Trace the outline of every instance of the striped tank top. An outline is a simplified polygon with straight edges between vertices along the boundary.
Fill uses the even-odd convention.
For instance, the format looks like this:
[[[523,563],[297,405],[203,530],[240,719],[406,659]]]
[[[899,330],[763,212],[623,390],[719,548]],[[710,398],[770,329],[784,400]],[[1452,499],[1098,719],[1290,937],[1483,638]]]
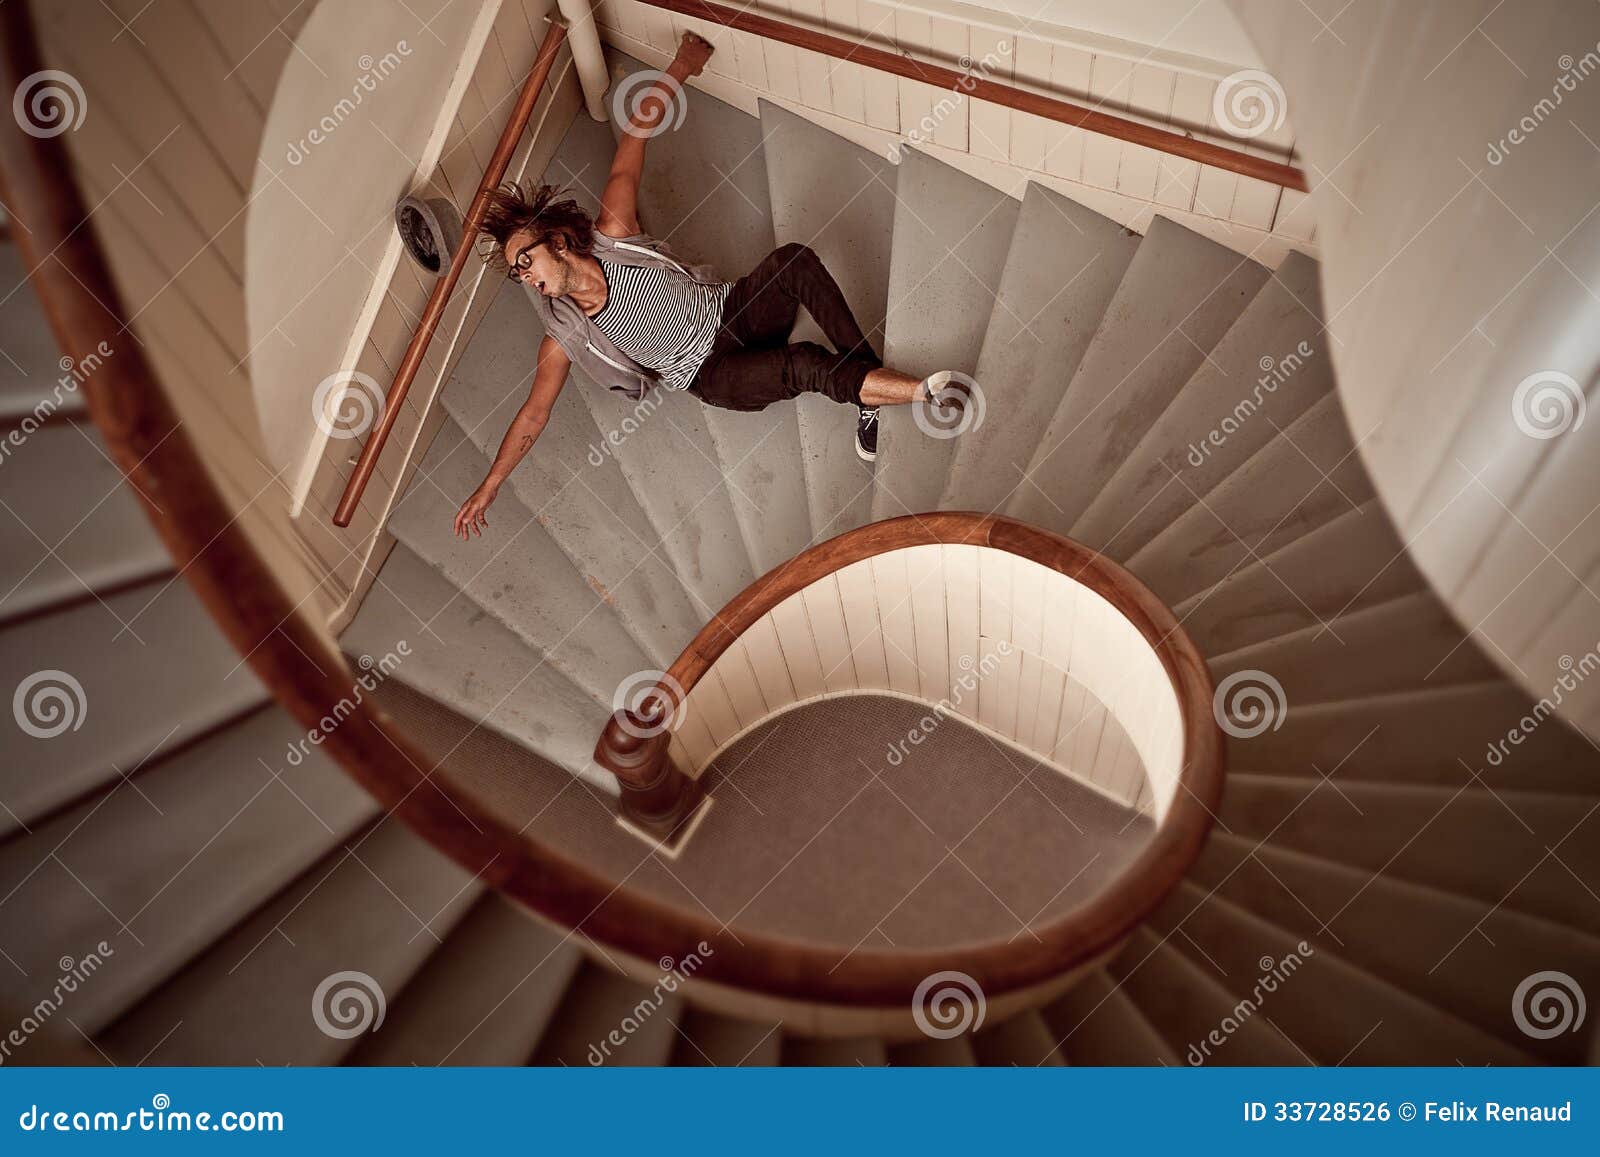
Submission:
[[[720,323],[721,311],[733,283],[701,284],[668,267],[621,265],[596,256],[609,286],[606,303],[590,320],[623,351],[640,364],[656,370],[668,387],[686,389],[709,353]]]

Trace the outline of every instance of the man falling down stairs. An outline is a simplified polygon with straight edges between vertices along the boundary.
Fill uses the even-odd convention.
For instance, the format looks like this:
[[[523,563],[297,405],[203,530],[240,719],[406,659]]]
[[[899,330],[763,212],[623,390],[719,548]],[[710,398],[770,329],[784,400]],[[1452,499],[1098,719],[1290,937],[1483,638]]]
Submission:
[[[720,282],[708,266],[684,266],[664,243],[642,232],[635,213],[645,148],[685,79],[701,72],[714,47],[693,32],[685,33],[671,65],[640,95],[617,147],[596,219],[554,186],[503,185],[493,196],[480,228],[488,262],[506,267],[508,278],[534,290],[545,328],[529,396],[511,422],[484,480],[460,508],[454,523],[458,537],[480,534],[499,489],[540,435],[575,362],[594,380],[637,400],[653,387],[684,390],[712,406],[751,412],[810,391],[858,408],[856,453],[870,463],[876,456],[878,406],[923,402],[939,406],[961,406],[966,388],[953,371],[942,370],[920,379],[885,366],[866,338],[835,280],[809,246],[795,242],[778,247],[735,282]],[[835,349],[813,342],[788,341],[802,304]]]

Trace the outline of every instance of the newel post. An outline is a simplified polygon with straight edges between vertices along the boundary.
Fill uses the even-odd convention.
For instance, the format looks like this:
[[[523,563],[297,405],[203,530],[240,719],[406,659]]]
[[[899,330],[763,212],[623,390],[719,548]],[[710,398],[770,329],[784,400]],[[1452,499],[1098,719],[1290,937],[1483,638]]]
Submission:
[[[666,843],[697,807],[703,795],[699,782],[673,765],[668,752],[676,703],[670,689],[659,687],[637,708],[619,708],[608,721],[599,738],[593,756],[595,763],[616,776],[621,788],[620,812],[629,822]]]

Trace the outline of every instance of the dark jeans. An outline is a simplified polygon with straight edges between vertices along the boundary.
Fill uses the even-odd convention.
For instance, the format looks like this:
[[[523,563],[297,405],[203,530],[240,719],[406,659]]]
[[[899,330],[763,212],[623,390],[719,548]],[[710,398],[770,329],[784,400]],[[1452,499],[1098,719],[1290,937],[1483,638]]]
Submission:
[[[707,403],[725,409],[757,411],[776,401],[815,391],[837,402],[860,405],[860,387],[868,371],[883,364],[864,336],[835,280],[809,246],[792,242],[774,250],[734,284],[726,300],[712,348],[688,389]],[[787,341],[803,304],[838,352],[830,351],[819,343]]]

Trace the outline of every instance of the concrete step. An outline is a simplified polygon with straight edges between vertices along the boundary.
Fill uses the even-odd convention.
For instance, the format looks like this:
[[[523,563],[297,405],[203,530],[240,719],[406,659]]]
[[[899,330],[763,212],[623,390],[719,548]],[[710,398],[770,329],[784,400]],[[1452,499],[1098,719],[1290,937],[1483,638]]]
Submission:
[[[267,694],[182,579],[168,575],[109,596],[10,624],[0,636],[0,685],[22,699],[19,709],[0,715],[0,838],[32,824],[49,811],[121,778],[266,701]]]
[[[1330,781],[1276,778],[1235,771],[1230,776],[1219,817],[1223,830],[1241,837],[1505,907],[1595,935],[1600,934],[1600,907],[1583,881],[1596,879],[1600,861],[1600,798],[1517,791],[1346,782],[1337,774]]]
[[[386,820],[330,854],[291,887],[225,937],[100,1036],[98,1043],[117,1064],[232,1065],[332,1064],[340,1060],[355,1044],[360,1024],[378,1032],[377,1011],[398,995],[469,909],[484,886],[474,876],[392,820]]]
[[[1007,513],[1061,533],[1067,533],[1250,302],[1268,276],[1267,269],[1158,215],[1143,239],[1029,465],[1030,485],[1018,489],[1007,504]]]
[[[446,420],[428,451],[415,480],[389,519],[388,530],[471,602],[505,626],[569,680],[600,701],[609,701],[622,681],[652,664],[607,602],[584,581],[553,538],[512,493],[502,492],[488,512],[485,532],[463,541],[454,535],[453,520],[461,502],[483,478],[488,464],[453,420]]]
[[[593,746],[612,710],[610,700],[597,699],[569,680],[508,629],[451,586],[447,579],[403,545],[396,546],[353,622],[340,639],[346,652],[385,655],[404,640],[409,653],[393,672],[393,678],[562,767],[596,791],[616,795],[615,778],[592,764]]]
[[[1319,628],[1330,619],[1428,589],[1427,581],[1410,561],[1379,500],[1373,498],[1354,510],[1349,510],[1271,554],[1249,561],[1174,607],[1174,611],[1205,654],[1219,655],[1310,627]]]
[[[878,1067],[888,1064],[886,1046],[882,1038],[814,1038],[786,1036],[783,1042],[781,1063],[786,1067]]]
[[[1297,707],[1292,701],[1261,734],[1228,736],[1229,768],[1291,778],[1318,778],[1318,770],[1346,781],[1459,786],[1600,795],[1600,759],[1581,735],[1557,719],[1544,718],[1525,693],[1501,678],[1494,681],[1425,689]],[[1506,737],[1515,731],[1518,742],[1514,746]],[[1248,679],[1239,688],[1262,685]]]
[[[287,713],[270,705],[60,814],[0,847],[0,949],[28,976],[28,986],[53,984],[61,958],[78,960],[103,940],[116,955],[73,997],[72,1018],[85,1033],[96,1033],[311,867],[321,857],[376,816],[378,805],[335,766]]]
[[[27,418],[82,415],[85,411],[83,394],[70,364],[63,365],[61,352],[39,302],[28,282],[22,254],[15,244],[8,242],[0,243],[0,429],[17,427]]]
[[[381,1031],[362,1037],[345,1063],[364,1065],[522,1065],[534,1051],[581,962],[581,952],[565,938],[504,897],[491,892],[481,897],[393,1002]]]
[[[1289,702],[1297,706],[1428,688],[1499,680],[1500,670],[1467,635],[1432,591],[1421,591],[1211,659],[1209,665],[1215,683],[1241,670],[1266,672],[1281,685]]]
[[[1569,974],[1586,993],[1600,983],[1600,939],[1502,906],[1214,831],[1189,879],[1265,920],[1298,930],[1319,952],[1326,949],[1392,984],[1552,1063],[1583,1063],[1587,1054],[1584,1033],[1565,1033],[1541,1040],[1530,1036],[1516,1025],[1511,997],[1528,976],[1551,970]]]
[[[168,572],[173,565],[133,491],[128,488],[92,424],[66,421],[35,429],[20,445],[0,444],[0,623],[68,601],[81,601]]]
[[[803,243],[812,247],[839,285],[869,343],[882,355],[895,213],[896,167],[885,159],[763,98],[759,104],[776,244]],[[820,542],[871,520],[873,472],[854,450],[857,411],[816,394],[795,399],[802,464],[810,514],[811,542]],[[815,341],[831,349],[813,319],[805,318],[794,329],[791,341]]]
[[[1140,441],[1123,460],[1071,530],[1072,537],[1117,558],[1129,557],[1273,438],[1335,385],[1323,327],[1317,263],[1295,252],[1269,278]]]
[[[679,1035],[677,1025],[684,1012],[683,998],[659,985],[647,987],[589,962],[579,970],[530,1062],[535,1065],[658,1067],[667,1064]]]
[[[716,446],[703,418],[706,407],[697,398],[669,389],[660,389],[638,402],[598,385],[574,366],[572,378],[600,433],[601,453],[615,460],[652,528],[652,537],[707,618],[754,579]],[[549,182],[571,181],[571,196],[592,215],[600,213],[599,197],[616,148],[613,132],[621,129],[580,114],[575,118],[554,155],[544,178]],[[695,256],[678,250],[675,237],[668,242],[683,258]],[[570,181],[574,174],[593,174],[593,179]]]
[[[638,198],[641,225],[648,234],[667,239],[675,250],[717,267],[725,281],[738,280],[776,247],[760,120],[690,85],[684,87],[687,109],[684,123],[695,130],[662,133],[651,140]],[[706,406],[700,417],[709,432],[752,567],[758,575],[776,567],[809,544],[812,532],[804,487],[790,484],[799,477],[800,439],[795,407],[781,404],[748,413]],[[608,49],[614,79],[646,67],[634,58]],[[795,473],[773,469],[774,463],[790,464]],[[613,135],[621,130],[613,119]]]
[[[975,376],[992,312],[1001,308],[999,295],[1020,207],[1018,200],[954,167],[913,148],[902,148],[896,178],[896,197],[883,353],[887,365],[921,378],[944,368]],[[937,509],[956,450],[957,438],[946,429],[918,427],[911,406],[882,407],[872,506],[873,520]]]
[[[588,584],[600,591],[658,667],[667,667],[706,620],[681,582],[614,457],[604,452],[603,438],[583,398],[583,389],[575,373],[558,397],[546,429],[510,479],[510,489],[556,541]],[[508,282],[496,297],[442,394],[445,407],[482,454],[492,458],[517,410],[527,398],[543,326],[526,292]]]
[[[1140,927],[1130,938],[1127,946],[1107,971],[1184,1063],[1192,1065],[1253,1065],[1294,1066],[1312,1064],[1311,1059],[1262,1016],[1238,1017],[1236,998],[1215,977],[1145,925]]]
[[[1315,917],[1302,913],[1287,926],[1269,922],[1189,881],[1184,881],[1151,918],[1151,927],[1170,935],[1169,943],[1229,990],[1249,1015],[1266,1018],[1320,1064],[1391,1065],[1423,1063],[1481,1065],[1527,1064],[1531,1059],[1526,1052],[1349,963],[1334,947],[1313,947],[1306,938],[1319,924]]]
[[[1051,1031],[1057,1055],[1078,1066],[1177,1065],[1184,1063],[1176,1050],[1154,1029],[1117,978],[1098,968],[1041,1012]]]
[[[977,1064],[988,1066],[1059,1067],[1066,1063],[1053,1031],[1038,1010],[1031,1010],[1012,1017],[997,1025],[988,1026],[971,1036],[971,1043]]]
[[[674,1047],[670,1064],[684,1067],[773,1067],[781,1063],[782,1034],[780,1024],[744,1020],[718,1014],[707,1010],[689,1008],[679,1024],[680,1034]]]
[[[959,436],[938,508],[989,512],[1004,509],[1015,490],[1026,487],[1024,473],[1141,240],[1116,223],[1046,187],[1030,182],[1026,187],[975,373],[985,401],[985,420]]]
[[[1264,558],[1334,518],[1355,510],[1374,496],[1336,395],[1323,397],[1208,494],[1198,497],[1190,508],[1131,557],[1125,564],[1168,603],[1173,605],[1222,580],[1249,562]]]

